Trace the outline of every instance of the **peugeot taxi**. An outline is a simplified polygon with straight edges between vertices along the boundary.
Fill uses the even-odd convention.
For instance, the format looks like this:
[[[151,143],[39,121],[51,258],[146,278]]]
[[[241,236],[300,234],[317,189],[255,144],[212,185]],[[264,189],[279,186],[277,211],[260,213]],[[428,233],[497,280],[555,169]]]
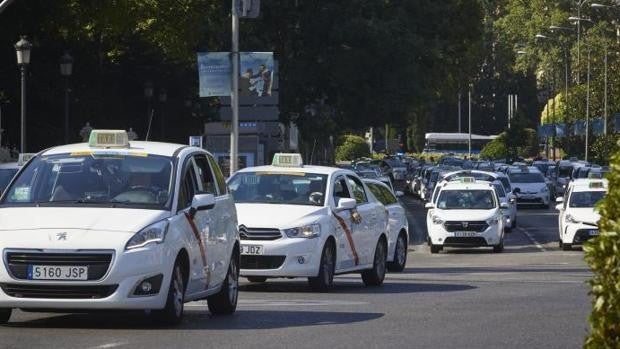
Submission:
[[[28,161],[6,190],[0,201],[0,323],[8,322],[13,309],[37,310],[79,310],[124,309],[143,310],[165,324],[176,324],[182,320],[184,302],[207,298],[210,311],[215,315],[235,312],[237,300],[239,241],[235,208],[221,172],[212,155],[200,148],[164,143],[129,141],[125,131],[107,130],[93,130],[88,143],[54,147],[41,152]]]
[[[307,277],[312,290],[326,291],[332,287],[335,274],[361,272],[363,281],[367,285],[381,285],[384,279],[388,249],[388,214],[385,207],[379,202],[355,173],[345,169],[315,166],[304,166],[300,154],[281,154],[274,154],[272,165],[246,168],[235,173],[227,182],[234,197],[239,219],[239,229],[241,241],[241,275],[247,277],[250,282],[264,282],[267,278],[288,277]]]
[[[603,199],[608,190],[608,182],[604,179],[576,179],[569,183],[564,197],[558,197],[556,200],[557,204],[556,208],[559,212],[558,222],[559,226],[559,245],[564,250],[571,250],[574,245],[580,245],[599,234],[598,223],[600,216],[595,209],[596,203]]]
[[[507,203],[501,203],[492,183],[484,181],[478,181],[472,177],[463,177],[442,184],[435,202],[428,202],[425,207],[429,210],[427,218],[428,242],[430,246],[431,253],[437,253],[447,246],[454,247],[469,247],[492,246],[494,252],[502,252],[504,245],[504,220],[502,211],[508,208]]]

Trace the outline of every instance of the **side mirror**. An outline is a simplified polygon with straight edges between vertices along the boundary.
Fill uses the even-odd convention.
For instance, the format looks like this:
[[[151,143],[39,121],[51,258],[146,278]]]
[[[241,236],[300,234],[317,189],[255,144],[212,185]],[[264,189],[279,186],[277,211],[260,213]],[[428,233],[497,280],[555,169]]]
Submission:
[[[558,197],[554,200],[558,203],[563,203],[564,201],[564,199],[561,195],[560,197]]]
[[[433,203],[426,203],[425,206],[426,209],[433,209],[435,207]]]
[[[215,205],[215,196],[212,194],[195,194],[192,200],[190,211],[190,216],[193,218],[197,211],[208,210],[212,209]]]
[[[500,208],[503,209],[508,209],[509,207],[508,203],[503,202],[501,203],[500,204]]]
[[[400,191],[396,191],[395,194],[396,197],[402,197],[404,196],[404,192]]]
[[[563,210],[563,204],[559,204],[555,206],[556,210],[560,211]]]
[[[338,201],[336,209],[337,211],[350,210],[355,208],[357,204],[355,199],[349,198],[340,198]]]
[[[521,192],[521,189],[519,188],[514,188],[513,190],[513,194],[515,194],[515,195]]]

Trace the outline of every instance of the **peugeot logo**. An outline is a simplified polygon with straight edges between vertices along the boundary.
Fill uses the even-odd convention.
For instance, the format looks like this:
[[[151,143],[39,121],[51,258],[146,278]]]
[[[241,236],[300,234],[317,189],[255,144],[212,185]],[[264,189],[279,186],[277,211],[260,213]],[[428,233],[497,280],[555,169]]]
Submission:
[[[462,226],[463,228],[467,228],[469,226],[469,222],[462,222]]]
[[[56,236],[57,241],[66,241],[67,239],[67,233],[65,232],[59,232],[61,233],[57,233]]]

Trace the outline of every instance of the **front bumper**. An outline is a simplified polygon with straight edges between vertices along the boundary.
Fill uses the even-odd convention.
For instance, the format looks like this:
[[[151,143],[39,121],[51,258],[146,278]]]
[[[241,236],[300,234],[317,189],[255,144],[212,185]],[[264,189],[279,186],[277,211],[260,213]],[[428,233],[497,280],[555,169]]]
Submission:
[[[471,232],[475,236],[460,237],[457,232],[448,232],[442,225],[432,224],[429,231],[429,236],[431,243],[435,245],[457,247],[470,247],[491,246],[499,244],[502,238],[503,224],[495,224],[490,226],[481,232]]]
[[[317,238],[308,239],[302,238],[288,238],[284,237],[273,241],[242,240],[241,245],[259,245],[263,246],[263,254],[258,256],[254,255],[241,255],[241,265],[240,276],[290,277],[313,277],[318,275],[323,243],[323,239]]]
[[[563,243],[571,244],[576,245],[581,245],[585,242],[589,240],[598,236],[599,232],[598,227],[592,225],[581,223],[567,223],[561,237]]]
[[[546,193],[535,193],[519,194],[516,199],[518,205],[549,205],[550,201],[550,196],[548,192]]]
[[[162,245],[152,245],[144,248],[128,251],[116,251],[115,255],[105,276],[98,280],[92,281],[61,281],[25,280],[14,277],[9,271],[5,262],[0,269],[0,308],[67,309],[125,309],[129,310],[150,309],[161,309],[165,306],[174,258]],[[158,293],[147,296],[133,296],[135,289],[144,279],[163,274],[163,279]],[[84,294],[91,296],[84,299]]]

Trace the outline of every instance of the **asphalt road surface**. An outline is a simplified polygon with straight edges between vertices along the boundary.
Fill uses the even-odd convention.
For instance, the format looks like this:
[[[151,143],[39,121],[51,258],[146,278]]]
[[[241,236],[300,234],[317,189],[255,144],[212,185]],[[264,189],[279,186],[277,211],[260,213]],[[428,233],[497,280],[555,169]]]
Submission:
[[[155,328],[143,314],[122,313],[72,314],[47,314],[16,311],[9,325],[0,327],[0,348],[234,348],[247,347],[277,348],[281,347],[312,348],[569,348],[581,347],[588,329],[587,317],[591,308],[587,283],[591,275],[583,260],[583,252],[577,249],[570,252],[560,251],[556,241],[557,214],[550,210],[519,210],[518,228],[507,236],[505,252],[494,255],[489,249],[445,249],[440,254],[432,255],[423,243],[426,235],[424,207],[416,200],[407,196],[402,200],[408,211],[412,232],[408,266],[404,272],[388,274],[382,287],[372,288],[364,287],[359,276],[354,274],[337,277],[335,290],[327,294],[311,293],[305,280],[276,280],[261,284],[251,284],[242,279],[239,308],[233,316],[211,317],[204,302],[187,303],[184,322],[176,328]]]

